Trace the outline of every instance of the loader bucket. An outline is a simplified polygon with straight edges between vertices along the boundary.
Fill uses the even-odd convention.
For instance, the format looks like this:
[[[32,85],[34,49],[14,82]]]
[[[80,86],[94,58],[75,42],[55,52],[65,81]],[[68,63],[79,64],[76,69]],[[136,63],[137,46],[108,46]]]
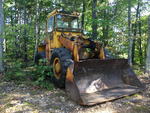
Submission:
[[[79,62],[75,62],[71,65],[69,67],[67,70],[66,81],[66,91],[67,93],[73,100],[82,105],[92,105],[105,102],[119,98],[129,95],[139,92],[144,88],[143,86],[136,76],[134,72],[133,72],[126,59],[119,59],[103,60],[95,59],[92,59],[88,60]]]

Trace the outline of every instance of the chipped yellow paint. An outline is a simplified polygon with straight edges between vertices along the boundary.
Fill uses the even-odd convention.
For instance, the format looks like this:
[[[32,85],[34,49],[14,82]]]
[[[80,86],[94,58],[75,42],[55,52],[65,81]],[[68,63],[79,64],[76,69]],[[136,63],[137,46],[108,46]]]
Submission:
[[[73,82],[73,78],[74,76],[70,68],[67,68],[66,79],[67,80],[71,82]]]
[[[101,47],[100,50],[99,58],[101,59],[105,59],[104,49]]]

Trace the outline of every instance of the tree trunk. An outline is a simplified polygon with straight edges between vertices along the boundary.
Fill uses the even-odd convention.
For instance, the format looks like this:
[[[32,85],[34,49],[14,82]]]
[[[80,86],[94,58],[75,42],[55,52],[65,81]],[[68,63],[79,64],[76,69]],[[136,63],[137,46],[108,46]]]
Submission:
[[[92,37],[93,39],[97,39],[97,34],[98,36],[97,30],[97,26],[98,28],[97,24],[96,19],[97,21],[97,10],[96,12],[97,4],[97,0],[93,0],[92,5]]]
[[[110,27],[108,22],[107,24],[103,24],[102,26],[102,30],[104,43],[105,47],[108,43],[109,29]],[[103,13],[102,17],[103,15],[103,20],[108,20],[109,22],[109,10],[107,9],[103,9],[102,13],[103,11],[102,15]]]
[[[83,0],[83,4],[82,15],[82,19],[81,23],[82,25],[82,29],[84,29],[84,24],[85,12],[85,0]]]
[[[27,64],[28,59],[27,54],[27,40],[28,42],[27,38],[28,39],[27,35],[27,31],[26,26],[28,22],[27,21],[27,15],[26,6],[24,6],[24,26],[25,24],[24,29],[24,38],[23,36],[24,40],[24,46],[23,44],[24,48],[24,62]]]
[[[132,51],[132,64],[135,64],[135,59],[134,61],[135,57],[135,49],[136,43],[137,29],[137,25],[136,21],[133,25],[132,23],[132,31],[134,39],[133,38]]]
[[[15,46],[15,57],[16,59],[19,58],[19,52],[20,54],[18,41],[19,39],[18,40],[19,36],[15,34],[15,44],[14,42]],[[18,13],[16,4],[16,0],[14,0],[15,8],[16,12],[15,10],[15,16],[14,20],[15,26],[16,28],[16,26],[18,23],[18,17],[19,13]],[[15,28],[15,31],[13,32],[17,33],[19,31]]]
[[[141,21],[139,21],[138,25],[139,23],[139,34],[140,38],[138,39],[138,43],[139,47],[138,45],[139,53],[139,57],[140,63],[142,66],[143,62],[143,55],[142,48],[142,44],[141,35],[142,37],[141,30]]]
[[[136,39],[133,39],[132,50],[132,64],[135,64],[135,49],[136,43]],[[136,37],[136,36],[135,35],[135,37]]]
[[[142,46],[141,33],[141,26],[140,13],[141,12],[140,9],[141,4],[141,0],[138,0],[138,3],[136,13],[136,34],[139,33],[139,39],[138,37],[137,42],[138,46],[137,44],[138,53],[139,57],[138,55],[139,59],[141,65],[143,62],[143,57]],[[137,32],[138,31],[140,32]]]
[[[4,71],[3,60],[2,61],[3,57],[3,40],[4,42],[3,36],[4,24],[4,20],[3,7],[2,0],[0,0],[0,72],[3,72]]]
[[[129,44],[128,57],[128,61],[129,65],[133,66],[132,65],[132,60],[133,52],[132,54],[133,48],[132,49],[133,45],[133,38],[131,36],[131,0],[128,0],[128,34]]]
[[[146,62],[146,73],[149,73],[150,75],[150,17],[149,15],[148,22],[148,38],[147,45],[147,49]]]
[[[74,9],[73,7],[74,11],[77,11],[77,4],[76,0],[74,2]]]
[[[37,52],[38,45],[39,35],[39,24],[38,20],[39,14],[39,5],[38,0],[35,2],[37,2],[36,5],[36,19],[35,32],[35,39],[36,37],[35,45],[34,58],[34,62],[35,64],[35,60]]]

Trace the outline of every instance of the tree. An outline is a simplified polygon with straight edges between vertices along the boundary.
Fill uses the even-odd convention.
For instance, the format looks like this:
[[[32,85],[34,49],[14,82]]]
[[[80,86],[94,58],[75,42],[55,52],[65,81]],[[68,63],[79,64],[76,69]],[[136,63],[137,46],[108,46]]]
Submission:
[[[128,57],[128,61],[131,66],[133,61],[132,60],[133,52],[132,54],[133,50],[133,38],[131,36],[131,0],[128,0],[128,32],[129,44]]]
[[[141,35],[142,37],[141,32],[141,26],[142,28],[141,23],[142,23],[141,20],[140,21],[141,15],[141,9],[140,11],[141,4],[141,0],[138,0],[137,13],[136,18],[140,19],[138,20],[139,21],[136,20],[138,26],[139,34],[138,44],[139,46],[138,45],[139,59],[141,65],[143,62],[143,55],[142,48],[142,44]]]
[[[39,36],[38,38],[39,34],[39,25],[38,21],[39,15],[39,2],[40,1],[36,0],[36,18],[35,22],[36,20],[35,25],[36,23],[35,28],[35,34],[36,32],[35,37],[36,39],[35,44],[34,57],[34,61],[35,63],[37,51],[38,45]]]
[[[82,13],[82,19],[81,23],[82,25],[82,29],[84,29],[84,25],[85,15],[85,0],[83,0],[83,4],[82,8],[83,6]]]
[[[146,63],[146,73],[150,73],[150,17],[149,15],[148,22],[148,37],[147,46],[147,50]]]
[[[135,19],[135,23],[132,24],[132,31],[133,35],[134,39],[133,37],[132,51],[132,63],[135,64],[135,55],[136,47],[135,49],[136,45],[136,40],[138,43],[137,49],[138,47],[139,51],[141,49],[140,46],[141,48],[140,37],[138,40],[136,39],[139,32],[138,31],[139,26],[138,28],[139,25],[140,17],[139,18],[140,14],[140,0],[138,0],[137,9],[136,7],[136,12],[135,17],[136,15]],[[142,57],[141,58],[140,56],[143,56],[142,55],[142,52],[138,52],[141,53],[138,55],[141,55],[138,57],[140,57],[140,65],[142,61],[141,60]]]
[[[0,72],[3,72],[4,71],[3,60],[2,61],[3,57],[3,39],[4,41],[3,36],[4,22],[3,8],[3,7],[2,3],[3,5],[2,0],[0,0]]]
[[[93,39],[97,39],[97,34],[98,36],[97,30],[97,26],[98,28],[97,24],[96,20],[97,22],[97,12],[96,7],[97,9],[96,5],[97,7],[97,0],[93,0],[92,5],[92,35]]]
[[[35,59],[35,55],[37,50],[37,46],[40,41],[45,37],[45,25],[47,17],[47,14],[56,9],[63,9],[67,12],[71,12],[76,11],[83,14],[80,18],[79,22],[81,22],[82,26],[87,32],[88,37],[92,37],[96,40],[104,43],[115,58],[129,58],[130,65],[134,64],[135,65],[140,65],[144,63],[146,59],[146,55],[147,41],[146,39],[147,35],[147,15],[143,16],[143,12],[148,9],[143,10],[147,4],[140,0],[88,0],[90,1],[84,0],[26,0],[6,0],[3,2],[5,19],[5,30],[6,50],[5,55],[8,59],[10,58],[12,62],[17,60],[21,61],[24,67],[25,62],[28,62],[28,64]]]

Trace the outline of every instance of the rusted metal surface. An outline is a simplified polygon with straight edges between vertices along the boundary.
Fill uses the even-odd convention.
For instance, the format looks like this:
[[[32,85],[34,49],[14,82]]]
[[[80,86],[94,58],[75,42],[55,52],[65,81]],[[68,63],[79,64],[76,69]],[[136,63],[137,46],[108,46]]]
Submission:
[[[77,87],[75,82],[74,79],[73,70],[74,72],[74,62],[72,65],[71,64],[67,70],[66,79],[66,84],[65,88],[67,93],[70,98],[71,96],[71,99],[78,103],[82,103],[81,97],[80,96],[78,87]]]
[[[71,41],[71,39],[67,38],[65,38],[62,36],[61,35],[59,39],[63,46],[71,51],[73,54],[72,54],[75,61],[79,61],[79,50],[80,46],[75,42],[77,41]],[[68,35],[68,37],[69,37],[69,36]],[[71,37],[70,36],[70,38],[71,38]]]
[[[71,98],[80,104],[85,105],[91,105],[99,103],[101,103],[125,96],[133,94],[140,91],[144,88],[140,81],[138,79],[135,74],[130,67],[125,59],[102,60],[96,59],[90,59],[92,60],[88,60],[80,62],[75,62],[72,67],[68,67],[72,70],[73,77],[72,75],[72,82],[68,79],[66,79],[66,88],[67,92]]]
[[[64,47],[68,49],[72,52],[74,48],[74,43],[70,40],[60,36],[59,40]]]
[[[86,93],[80,94],[81,97],[84,104],[82,105],[93,105],[98,103],[102,103],[108,101],[110,101],[115,99],[120,98],[124,96],[126,96],[136,93],[140,91],[140,89],[137,89],[139,88],[123,85],[125,86],[120,87],[116,87],[105,90],[98,91],[91,93]]]

